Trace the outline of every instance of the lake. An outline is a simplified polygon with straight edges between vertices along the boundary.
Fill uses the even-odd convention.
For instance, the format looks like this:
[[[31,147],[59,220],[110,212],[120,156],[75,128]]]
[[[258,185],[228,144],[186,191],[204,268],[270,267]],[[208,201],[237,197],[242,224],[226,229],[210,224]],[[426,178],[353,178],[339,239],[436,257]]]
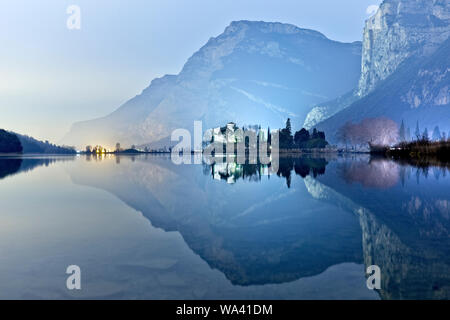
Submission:
[[[281,158],[278,170],[262,165],[238,165],[231,161],[219,164],[175,165],[168,155],[150,155],[128,156],[101,155],[68,157],[0,157],[0,299],[348,299],[450,299],[450,171],[445,167],[409,164],[374,158],[367,155]],[[71,264],[81,268],[81,290],[68,290],[66,269]],[[379,266],[381,273],[381,290],[368,290],[366,268],[372,265]]]

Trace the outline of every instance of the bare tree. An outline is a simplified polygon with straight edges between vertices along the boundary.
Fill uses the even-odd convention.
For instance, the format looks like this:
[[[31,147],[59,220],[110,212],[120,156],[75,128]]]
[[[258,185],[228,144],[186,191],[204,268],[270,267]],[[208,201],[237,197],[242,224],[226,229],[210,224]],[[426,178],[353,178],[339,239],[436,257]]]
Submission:
[[[383,117],[378,118],[367,118],[358,123],[352,123],[348,122],[338,130],[338,138],[347,145],[348,142],[353,146],[359,146],[361,147],[369,143],[374,145],[387,146],[394,144],[398,141],[399,135],[399,130],[397,124],[390,119]]]

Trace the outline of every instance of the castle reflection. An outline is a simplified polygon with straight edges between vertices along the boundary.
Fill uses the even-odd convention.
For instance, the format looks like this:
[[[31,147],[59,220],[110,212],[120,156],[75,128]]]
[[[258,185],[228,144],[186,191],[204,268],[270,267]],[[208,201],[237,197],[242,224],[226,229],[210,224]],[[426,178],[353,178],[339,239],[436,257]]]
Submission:
[[[404,163],[362,155],[350,156],[315,157],[309,156],[280,158],[278,169],[262,164],[240,165],[231,159],[223,163],[195,165],[175,165],[168,156],[112,156],[99,159],[79,157],[65,168],[73,183],[107,191],[138,211],[156,227],[168,232],[178,232],[189,248],[206,262],[209,268],[219,270],[233,286],[249,286],[271,284],[282,284],[322,274],[331,267],[346,263],[368,266],[377,264],[382,270],[382,288],[378,293],[382,299],[450,299],[450,177],[447,165]],[[29,171],[40,166],[55,163],[52,159],[4,159],[0,160],[0,178]]]
[[[271,166],[259,163],[255,164],[238,164],[235,158],[227,158],[226,160],[208,165],[204,163],[204,170],[205,174],[209,174],[216,180],[223,180],[230,184],[234,184],[240,179],[256,182],[260,181],[264,177],[269,177],[272,175],[285,178],[289,189],[291,185],[291,173],[293,172],[303,178],[310,175],[314,177],[325,174],[325,170],[328,163],[325,158],[320,158],[304,157],[300,158],[296,157],[285,157],[279,159],[279,163],[276,169]]]

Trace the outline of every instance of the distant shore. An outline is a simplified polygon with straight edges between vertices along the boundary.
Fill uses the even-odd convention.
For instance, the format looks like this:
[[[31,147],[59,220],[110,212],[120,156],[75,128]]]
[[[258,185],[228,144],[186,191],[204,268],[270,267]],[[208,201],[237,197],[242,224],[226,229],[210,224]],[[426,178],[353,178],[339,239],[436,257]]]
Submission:
[[[279,149],[279,155],[283,157],[288,155],[288,157],[306,155],[360,154],[369,154],[382,156],[396,160],[411,161],[418,163],[422,161],[428,162],[430,161],[444,163],[450,163],[450,141],[431,142],[429,141],[415,141],[408,143],[401,143],[393,147],[372,147],[370,151],[361,151],[344,149],[340,149],[336,147],[330,148],[302,149],[295,148],[293,149]],[[173,150],[159,150],[143,151],[135,149],[126,149],[121,151],[89,152],[84,151],[76,153],[0,153],[0,157],[26,157],[49,156],[69,156],[84,155],[88,156],[105,155],[146,155],[144,154],[154,155],[171,154]],[[193,154],[203,154],[204,151],[181,151],[178,153]],[[235,155],[235,153],[217,153],[213,156],[224,156]]]

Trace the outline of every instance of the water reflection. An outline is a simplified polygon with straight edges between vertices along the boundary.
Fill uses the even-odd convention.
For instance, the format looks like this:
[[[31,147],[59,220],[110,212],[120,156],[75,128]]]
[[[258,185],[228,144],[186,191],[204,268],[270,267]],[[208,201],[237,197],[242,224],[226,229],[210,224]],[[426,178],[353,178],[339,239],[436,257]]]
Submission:
[[[450,168],[446,165],[439,166],[437,163],[424,161],[418,162],[392,161],[386,158],[374,157],[367,155],[360,155],[355,157],[336,157],[320,158],[308,156],[298,157],[288,157],[280,158],[277,170],[275,170],[269,165],[259,163],[255,164],[238,164],[234,158],[223,158],[218,163],[210,164],[203,163],[203,171],[205,175],[211,175],[213,179],[225,181],[230,184],[234,184],[240,179],[252,182],[259,182],[264,177],[270,178],[271,175],[276,175],[285,179],[287,187],[290,188],[292,173],[303,178],[310,176],[314,178],[325,174],[327,165],[331,161],[339,161],[340,165],[337,169],[340,177],[348,184],[357,183],[366,188],[379,188],[383,189],[395,186],[399,181],[403,184],[413,176],[419,185],[421,177],[426,179],[430,173],[437,179],[441,177],[445,179]],[[120,159],[115,160],[120,164]]]
[[[326,204],[317,209],[316,201],[311,197],[303,184],[296,185],[286,192],[278,180],[262,180],[257,184],[235,184],[232,189],[205,176],[201,166],[190,165],[178,166],[165,157],[136,157],[134,163],[126,157],[122,157],[118,166],[116,161],[105,162],[102,166],[83,166],[83,170],[70,172],[74,183],[92,186],[109,191],[140,212],[155,226],[168,231],[178,231],[192,250],[203,258],[213,268],[221,270],[232,283],[238,285],[250,285],[289,282],[303,277],[320,274],[333,265],[345,262],[363,262],[361,236],[357,219],[353,215]],[[214,176],[221,175],[229,182],[231,178],[259,180],[265,167],[259,165],[239,167],[232,163],[220,168],[214,165],[206,172]],[[287,161],[288,166],[294,166],[294,161]]]
[[[100,157],[81,157],[63,168],[77,186],[86,186],[107,191],[130,207],[140,212],[154,226],[168,233],[176,231],[191,250],[208,264],[209,268],[220,271],[234,288],[289,284],[308,277],[317,277],[348,263],[361,266],[378,265],[382,271],[382,288],[378,293],[382,299],[433,299],[450,298],[450,177],[445,166],[403,163],[366,156],[342,157],[300,157],[282,158],[276,171],[265,165],[237,165],[234,161],[213,165],[174,165],[168,156],[118,156],[107,155]],[[55,159],[0,159],[0,178],[54,163]],[[123,260],[128,266],[116,269],[126,273],[139,269],[139,276],[145,278],[148,271]],[[354,297],[355,287],[342,287],[340,298]],[[59,196],[64,198],[64,208],[78,204],[69,202],[69,196],[61,190]],[[337,277],[347,278],[346,274],[333,273],[326,281],[338,283]],[[103,251],[114,252],[117,248],[105,242]],[[361,287],[365,287],[364,268],[360,268]],[[95,201],[89,204],[104,209],[105,203]],[[205,288],[192,285],[196,291],[205,292]],[[132,247],[123,257],[133,257]],[[55,197],[55,212],[61,209]],[[160,297],[167,297],[164,290],[160,288]],[[138,245],[153,248],[153,243]],[[152,294],[159,292],[156,284]],[[141,288],[138,294],[145,295],[145,291]],[[185,275],[178,268],[178,276]],[[156,283],[150,279],[147,283]]]
[[[399,176],[400,166],[396,163],[392,161],[380,160],[373,160],[367,161],[363,159],[344,163],[339,169],[339,171],[344,181],[350,184],[353,183],[358,183],[367,188],[388,188],[394,186],[399,181],[400,175]]]
[[[261,181],[262,177],[269,177],[274,174],[278,176],[286,179],[286,183],[289,189],[290,188],[291,182],[291,172],[294,171],[296,175],[298,175],[304,178],[309,175],[311,175],[315,178],[316,176],[325,174],[325,168],[328,163],[325,158],[318,158],[304,157],[300,158],[290,157],[279,158],[279,164],[277,169],[275,170],[269,165],[259,163],[255,164],[238,164],[235,158],[230,158],[211,165],[203,163],[205,174],[209,174],[216,180],[223,180],[230,184],[236,183],[240,179],[256,182]]]
[[[175,166],[168,158],[138,158],[109,162],[117,166],[107,172],[86,168],[85,174],[71,175],[75,182],[108,190],[134,208],[141,212],[156,226],[168,231],[178,231],[191,249],[202,257],[213,268],[220,269],[233,284],[247,285],[289,282],[303,277],[320,274],[330,266],[345,262],[379,264],[383,271],[383,289],[379,294],[384,298],[434,298],[447,297],[450,291],[449,242],[450,219],[448,189],[450,182],[442,168],[431,167],[427,170],[383,159],[372,159],[368,157],[327,159],[306,157],[280,159],[280,166],[276,173],[264,165],[238,165],[233,162],[216,165],[203,165],[201,173],[214,179],[200,179],[198,165]],[[280,179],[269,179],[270,175],[283,178],[288,187],[280,188]],[[421,178],[419,186],[416,177],[418,173]],[[302,179],[293,180],[294,175]],[[223,184],[216,180],[229,182]]]
[[[22,158],[14,157],[0,157],[0,180],[12,175],[25,172],[31,171],[38,167],[43,166],[49,167],[48,166],[59,161],[73,161],[75,158],[71,156],[65,157],[52,157],[40,158],[26,157]]]
[[[376,157],[372,158],[363,157],[344,162],[340,166],[336,168],[341,177],[348,183],[358,183],[367,188],[379,188],[383,189],[393,187],[400,181],[404,187],[407,180],[411,180],[411,176],[415,179],[417,184],[420,184],[421,178],[427,179],[429,174],[433,174],[436,181],[442,176],[444,179],[450,169],[445,165],[439,166],[434,163],[423,161],[419,163],[416,162],[393,161],[383,158]]]
[[[6,160],[0,159],[0,179],[2,179],[10,175],[17,173],[21,167],[22,161],[21,159],[8,159]]]
[[[388,299],[435,299],[450,298],[450,193],[450,179],[446,176],[447,167],[431,166],[418,166],[381,159],[365,159],[357,161],[334,161],[327,169],[328,174],[317,179],[319,183],[333,191],[335,201],[345,202],[350,201],[352,210],[359,218],[363,234],[363,251],[366,265],[378,264],[383,271],[381,297]]]

